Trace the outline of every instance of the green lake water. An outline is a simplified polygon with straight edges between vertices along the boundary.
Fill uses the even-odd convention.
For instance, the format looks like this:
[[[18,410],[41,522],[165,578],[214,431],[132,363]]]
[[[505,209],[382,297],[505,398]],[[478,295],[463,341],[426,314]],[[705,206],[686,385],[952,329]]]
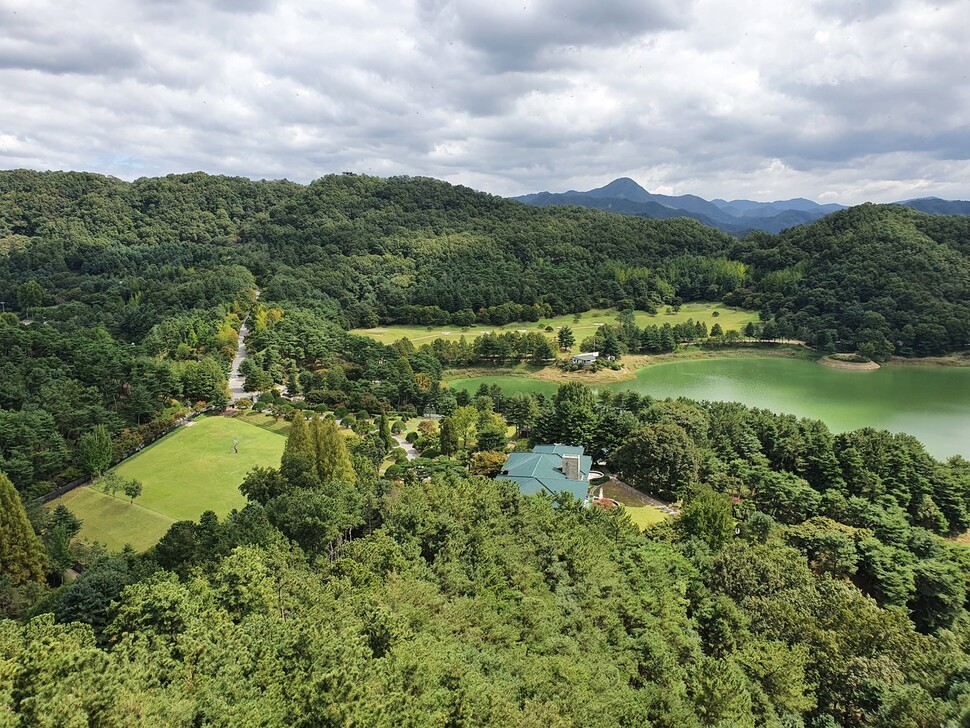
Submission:
[[[921,440],[931,454],[942,459],[958,453],[970,458],[970,367],[887,366],[874,371],[848,371],[826,367],[810,361],[775,358],[713,359],[675,362],[651,366],[637,371],[637,379],[607,386],[611,389],[629,389],[658,398],[686,397],[694,400],[735,401],[750,406],[822,420],[835,432],[871,427],[912,434]],[[495,376],[456,380],[450,384],[454,388],[474,390],[483,382],[500,385],[505,392],[538,391],[550,395],[555,393],[558,384],[517,377]]]

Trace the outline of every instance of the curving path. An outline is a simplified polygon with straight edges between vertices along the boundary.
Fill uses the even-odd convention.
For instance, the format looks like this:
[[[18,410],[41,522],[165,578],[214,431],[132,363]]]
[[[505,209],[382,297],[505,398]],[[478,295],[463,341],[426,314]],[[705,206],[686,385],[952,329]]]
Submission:
[[[407,454],[407,459],[411,461],[415,460],[419,455],[413,445],[406,440],[404,436],[394,434],[392,436],[401,448],[403,448]]]
[[[228,380],[228,385],[230,393],[230,403],[233,404],[237,401],[244,398],[249,398],[254,395],[245,391],[244,386],[245,378],[239,374],[239,369],[247,354],[245,340],[249,333],[248,324],[248,313],[241,325],[238,340],[237,351],[233,361]],[[257,301],[261,292],[257,288],[256,295]]]

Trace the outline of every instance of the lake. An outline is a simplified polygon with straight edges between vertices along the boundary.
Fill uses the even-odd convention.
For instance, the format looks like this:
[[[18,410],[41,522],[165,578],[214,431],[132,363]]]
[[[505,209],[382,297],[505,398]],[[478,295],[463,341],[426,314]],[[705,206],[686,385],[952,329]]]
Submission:
[[[635,380],[604,386],[610,389],[632,390],[658,398],[685,397],[696,400],[736,401],[747,405],[824,421],[833,431],[839,432],[868,427],[912,434],[921,440],[932,455],[942,459],[958,453],[970,458],[970,367],[886,366],[874,371],[847,371],[823,366],[811,361],[776,358],[752,358],[748,359],[709,359],[666,363],[640,369]],[[483,382],[498,384],[507,392],[540,391],[548,395],[555,394],[558,384],[519,377],[496,376],[470,378],[451,382],[452,387],[474,391]]]

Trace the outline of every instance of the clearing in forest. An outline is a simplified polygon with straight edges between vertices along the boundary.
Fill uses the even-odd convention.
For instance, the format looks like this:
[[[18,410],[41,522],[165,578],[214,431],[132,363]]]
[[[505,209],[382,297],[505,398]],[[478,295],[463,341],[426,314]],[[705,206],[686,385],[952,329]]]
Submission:
[[[212,510],[221,517],[246,503],[238,488],[246,473],[255,466],[278,467],[286,438],[270,430],[246,422],[240,418],[210,416],[197,419],[193,427],[182,427],[121,464],[115,470],[121,477],[138,479],[143,485],[143,494],[132,503],[122,494],[112,497],[90,486],[75,489],[53,502],[52,507],[62,503],[72,510],[83,522],[80,537],[117,549],[128,543],[140,550],[150,547],[178,520],[196,520],[205,510]],[[232,453],[233,443],[237,441],[237,453]]]
[[[555,342],[555,336],[561,326],[566,325],[572,329],[577,344],[572,349],[578,353],[580,342],[595,333],[596,329],[605,324],[617,324],[616,318],[618,313],[617,309],[594,309],[581,314],[578,322],[574,322],[574,314],[568,314],[535,322],[515,322],[502,326],[487,324],[478,324],[468,327],[450,325],[429,327],[417,325],[394,325],[369,329],[354,329],[350,333],[370,337],[388,345],[406,336],[416,347],[436,339],[457,340],[464,335],[469,341],[487,332],[541,331],[548,334],[551,341]],[[665,313],[665,309],[654,315],[641,311],[635,311],[635,322],[638,327],[668,323],[672,326],[689,320],[706,322],[708,329],[718,322],[724,331],[734,329],[741,331],[748,322],[758,322],[758,316],[756,312],[730,307],[722,303],[706,303],[699,302],[684,304],[677,313]],[[544,332],[545,326],[552,326],[553,332]]]

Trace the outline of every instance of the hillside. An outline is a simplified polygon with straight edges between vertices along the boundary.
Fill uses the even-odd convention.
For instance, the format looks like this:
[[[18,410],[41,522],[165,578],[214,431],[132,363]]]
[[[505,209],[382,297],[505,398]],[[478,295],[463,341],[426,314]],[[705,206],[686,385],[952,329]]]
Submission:
[[[878,357],[894,352],[904,356],[924,356],[967,345],[970,326],[970,260],[967,255],[970,232],[970,217],[935,218],[898,206],[863,205],[830,215],[814,224],[788,230],[775,237],[752,236],[735,246],[731,255],[753,266],[757,280],[750,293],[735,293],[735,301],[770,312],[779,324],[802,333],[819,348],[839,347],[848,341]]]

